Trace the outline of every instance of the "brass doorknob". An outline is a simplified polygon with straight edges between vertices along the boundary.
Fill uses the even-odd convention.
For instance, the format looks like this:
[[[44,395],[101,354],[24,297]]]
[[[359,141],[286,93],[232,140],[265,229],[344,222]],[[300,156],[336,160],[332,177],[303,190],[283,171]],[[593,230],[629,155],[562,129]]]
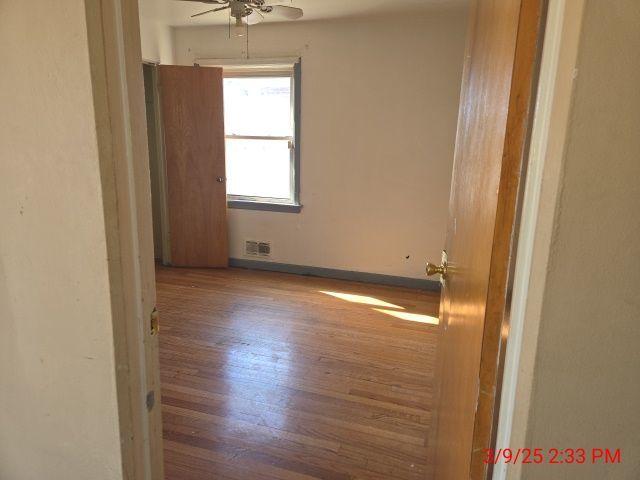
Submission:
[[[446,264],[445,264],[438,266],[429,262],[427,262],[426,267],[426,276],[442,275],[442,276],[446,275],[447,269],[447,268]]]

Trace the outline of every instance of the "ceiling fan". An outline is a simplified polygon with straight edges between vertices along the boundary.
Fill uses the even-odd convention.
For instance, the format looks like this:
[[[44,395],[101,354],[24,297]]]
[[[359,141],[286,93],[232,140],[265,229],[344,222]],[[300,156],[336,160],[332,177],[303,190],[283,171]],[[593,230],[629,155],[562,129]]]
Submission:
[[[263,21],[266,15],[272,15],[291,20],[297,20],[303,16],[303,9],[282,5],[274,5],[272,0],[182,0],[185,1],[196,1],[207,4],[216,5],[220,6],[191,16],[192,18],[220,11],[229,10],[230,16],[235,18],[235,24],[236,28],[243,28],[245,21],[247,25],[254,25]]]

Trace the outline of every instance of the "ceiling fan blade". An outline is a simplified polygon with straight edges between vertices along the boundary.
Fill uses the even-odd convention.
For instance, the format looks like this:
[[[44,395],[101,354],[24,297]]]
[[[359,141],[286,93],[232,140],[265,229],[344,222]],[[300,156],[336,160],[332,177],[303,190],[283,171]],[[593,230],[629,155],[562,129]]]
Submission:
[[[275,5],[267,7],[270,9],[270,13],[277,15],[290,20],[295,20],[303,17],[303,10],[299,8],[280,5]]]
[[[264,16],[258,11],[257,10],[253,10],[251,14],[246,17],[246,21],[248,25],[254,25],[259,23],[263,21],[264,20]]]
[[[225,7],[221,7],[209,10],[192,15],[191,18],[192,18],[204,15],[210,13],[225,10],[230,8],[230,6],[223,6]]]

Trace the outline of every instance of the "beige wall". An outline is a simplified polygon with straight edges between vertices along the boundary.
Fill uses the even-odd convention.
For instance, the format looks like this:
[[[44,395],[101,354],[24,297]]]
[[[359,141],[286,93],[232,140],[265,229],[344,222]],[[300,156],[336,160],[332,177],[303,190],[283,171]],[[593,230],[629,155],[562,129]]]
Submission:
[[[545,448],[622,448],[622,465],[540,466],[524,465],[519,475],[510,477],[530,480],[555,478],[589,480],[616,479],[635,479],[640,477],[640,380],[640,306],[639,295],[640,275],[640,135],[640,64],[636,53],[640,50],[640,4],[635,0],[618,0],[614,2],[586,0],[582,33],[578,54],[575,85],[556,204],[551,209],[555,209],[555,225],[551,240],[546,278],[533,278],[531,282],[544,284],[525,446]],[[536,324],[536,318],[527,318],[526,322]],[[529,340],[525,335],[524,349]]]
[[[140,23],[141,47],[143,60],[150,62],[157,62],[165,64],[172,64],[174,58],[173,53],[172,32],[172,28],[158,21],[141,16]]]
[[[273,261],[287,263],[422,278],[426,259],[438,260],[444,243],[466,27],[466,12],[460,9],[413,17],[274,24],[255,27],[250,31],[250,55],[258,57],[302,56],[303,65],[301,178],[303,211],[300,215],[234,210],[230,212],[231,257],[242,258],[244,239],[273,241]],[[209,57],[220,58],[241,56],[244,49],[244,42],[228,39],[227,27],[182,27],[174,31],[176,60],[179,64],[192,64],[195,58]]]
[[[0,3],[0,106],[0,217],[3,223],[0,232],[0,478],[10,480],[120,479],[122,474],[116,395],[113,340],[100,175],[87,42],[84,2],[79,0],[61,2],[6,0]]]
[[[144,61],[159,62],[166,64],[172,64],[174,60],[172,28],[157,18],[161,18],[160,9],[167,7],[159,0],[138,0],[140,16],[140,30],[142,57]]]

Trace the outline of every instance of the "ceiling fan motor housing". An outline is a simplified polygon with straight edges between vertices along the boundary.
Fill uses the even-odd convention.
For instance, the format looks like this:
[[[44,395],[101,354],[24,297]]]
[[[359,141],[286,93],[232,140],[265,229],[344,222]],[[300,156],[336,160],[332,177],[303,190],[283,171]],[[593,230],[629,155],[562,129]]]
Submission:
[[[231,16],[238,18],[246,17],[252,13],[252,9],[249,5],[249,2],[245,2],[241,0],[234,0],[236,1],[231,1],[230,5],[231,9]]]
[[[265,13],[269,13],[273,10],[272,7],[265,6],[265,0],[230,0],[231,16],[237,18],[241,18],[246,17],[252,14],[254,10],[258,10]]]

